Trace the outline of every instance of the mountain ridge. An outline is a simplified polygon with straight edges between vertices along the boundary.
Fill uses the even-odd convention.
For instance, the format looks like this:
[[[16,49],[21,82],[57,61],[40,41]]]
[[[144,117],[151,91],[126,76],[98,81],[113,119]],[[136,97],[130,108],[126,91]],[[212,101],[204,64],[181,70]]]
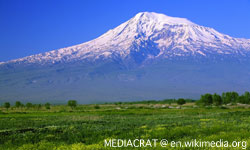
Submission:
[[[0,99],[13,101],[17,100],[37,102],[45,101],[62,102],[71,99],[75,99],[82,103],[91,103],[113,101],[126,101],[152,99],[179,98],[181,97],[197,99],[201,94],[207,93],[219,93],[225,91],[235,91],[242,93],[249,90],[250,86],[250,58],[250,40],[246,39],[233,38],[227,35],[222,34],[211,28],[200,26],[186,19],[171,17],[162,14],[142,12],[115,28],[105,33],[96,39],[80,44],[69,47],[29,56],[0,64]]]
[[[94,61],[100,59],[112,59],[118,57],[122,60],[129,58],[127,57],[133,58],[136,62],[136,57],[130,56],[131,54],[138,55],[142,59],[139,64],[148,59],[154,59],[160,57],[167,58],[172,57],[196,55],[205,56],[209,54],[224,55],[237,55],[246,56],[250,51],[250,39],[235,38],[222,34],[211,28],[200,26],[184,18],[170,17],[165,15],[152,12],[140,12],[134,16],[134,17],[115,28],[105,33],[99,37],[93,40],[80,44],[47,52],[29,56],[5,62],[2,64],[11,63],[34,63],[41,64],[63,62],[68,62],[76,60],[83,61],[81,60]],[[146,50],[142,47],[146,47],[149,45],[153,49]]]

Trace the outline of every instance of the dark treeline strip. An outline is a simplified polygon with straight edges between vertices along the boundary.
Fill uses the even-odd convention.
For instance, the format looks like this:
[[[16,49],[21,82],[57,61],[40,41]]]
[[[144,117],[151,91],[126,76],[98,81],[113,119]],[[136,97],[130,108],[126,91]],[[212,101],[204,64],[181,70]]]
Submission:
[[[47,109],[48,111],[51,107],[51,104],[47,102],[48,103],[42,104],[33,104],[29,102],[25,104],[21,103],[23,102],[17,101],[16,101],[14,105],[13,104],[12,108],[14,107],[18,109],[20,108],[21,109],[25,108],[28,109],[32,108],[35,109],[39,110],[40,109],[43,107]],[[74,109],[77,105],[77,101],[75,100],[69,100],[67,104],[70,108],[71,106],[71,109]],[[5,102],[3,105],[3,107],[7,109],[8,110],[11,106],[10,102]]]
[[[165,100],[145,100],[139,101],[123,102],[116,102],[104,103],[107,104],[167,104],[178,103],[176,102],[180,99],[163,99]],[[189,99],[184,99],[186,103],[187,102],[194,102],[197,100]],[[183,98],[179,98],[181,99]]]
[[[250,104],[250,93],[248,92],[243,93],[245,94],[240,95],[236,92],[232,91],[234,92],[225,92],[221,94],[223,95],[215,94],[217,93],[212,94],[208,93],[203,95],[201,95],[200,100],[197,101],[196,104],[201,105],[207,106],[212,105],[220,106],[221,105],[242,103],[240,104]]]
[[[196,102],[197,105],[201,105],[205,106],[214,105],[218,106],[222,105],[231,104],[235,104],[239,103],[244,104],[250,104],[250,93],[248,92],[243,93],[245,94],[240,95],[236,92],[232,91],[234,92],[225,92],[220,95],[216,93],[213,94],[207,93],[201,96],[199,100],[189,99],[185,99],[181,98],[177,99],[173,99],[155,100],[144,100],[140,101],[122,102],[115,102],[103,103],[106,104],[113,104],[117,105],[126,104],[169,104],[176,103],[180,105],[187,103],[188,103]],[[25,104],[21,103],[20,101],[16,101],[13,107],[18,108],[27,108],[27,109],[31,108],[35,108],[39,109],[43,107],[47,108],[45,109],[50,109],[51,105],[50,103],[40,104],[33,104],[29,102]],[[73,109],[77,106],[77,101],[75,100],[69,100],[67,104],[67,105]],[[11,106],[12,105],[8,102],[3,103],[3,107],[7,109],[8,110]]]

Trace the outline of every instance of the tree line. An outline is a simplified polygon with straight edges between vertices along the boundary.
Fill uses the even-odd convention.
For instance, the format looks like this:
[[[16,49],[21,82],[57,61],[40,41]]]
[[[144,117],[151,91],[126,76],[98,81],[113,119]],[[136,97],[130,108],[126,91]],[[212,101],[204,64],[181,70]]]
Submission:
[[[224,92],[220,95],[216,93],[212,94],[208,93],[201,95],[200,99],[197,101],[196,102],[197,105],[202,105],[206,106],[213,105],[219,106],[225,104],[225,105],[230,103],[233,104],[239,103],[244,104],[250,104],[250,93],[248,92],[243,93],[245,94],[240,95],[236,92],[235,91],[231,92]],[[160,101],[151,100],[138,102],[119,102],[119,104],[125,104],[129,103],[130,104],[135,104],[139,103],[141,104],[148,103],[146,104],[153,103],[167,103],[171,105],[171,103],[177,103],[178,105],[182,105],[186,103],[187,102],[194,102],[194,100],[181,98],[177,100],[173,99],[168,99]],[[13,107],[18,108],[27,108],[27,109],[31,108],[35,108],[39,109],[43,107],[47,108],[45,109],[49,109],[51,108],[51,104],[49,103],[45,103],[44,105],[40,104],[33,104],[29,102],[24,105],[24,104],[19,101],[16,101]],[[77,104],[77,101],[75,100],[69,100],[67,103],[68,106],[72,109],[76,108]],[[11,106],[12,105],[8,102],[5,102],[2,106],[8,110]]]
[[[205,106],[214,105],[219,106],[225,104],[234,104],[238,103],[245,104],[250,104],[250,93],[248,92],[243,93],[245,94],[240,95],[236,92],[232,91],[234,92],[224,92],[220,95],[215,93],[213,94],[207,93],[203,95],[202,94],[200,98],[197,102],[197,104],[203,105]]]
[[[33,104],[29,102],[25,104],[21,103],[21,101],[16,101],[14,105],[11,107],[20,108],[24,108],[28,109],[33,108],[42,109],[40,108],[44,107],[49,110],[51,108],[51,104],[49,103],[48,102],[42,105],[43,104]],[[70,108],[71,106],[71,109],[74,109],[77,105],[77,101],[75,100],[69,100],[67,104]],[[11,106],[10,102],[5,102],[3,105],[3,107],[7,109],[8,110]]]

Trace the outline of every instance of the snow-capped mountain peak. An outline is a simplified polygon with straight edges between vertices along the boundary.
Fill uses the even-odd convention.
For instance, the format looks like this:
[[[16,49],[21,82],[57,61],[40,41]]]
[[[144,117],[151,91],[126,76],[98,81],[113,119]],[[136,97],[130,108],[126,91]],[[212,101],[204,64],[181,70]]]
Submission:
[[[185,18],[171,17],[163,14],[152,12],[141,12],[137,14],[133,19],[143,22],[147,22],[147,21],[155,23],[158,23],[158,25],[162,25],[166,24],[175,25],[177,24],[182,25],[197,25],[195,24],[194,23],[190,21]]]
[[[56,100],[60,101],[72,98],[92,103],[105,100],[109,101],[143,99],[157,99],[182,97],[197,96],[209,91],[211,93],[227,91],[234,91],[238,90],[242,93],[250,88],[249,70],[250,56],[250,40],[235,38],[229,36],[218,32],[211,28],[198,25],[186,19],[171,17],[161,14],[150,12],[141,12],[115,28],[110,30],[94,40],[73,46],[47,52],[14,60],[0,64],[0,98],[6,100]]]
[[[98,60],[119,58],[119,60],[129,59],[133,59],[136,61],[140,59],[139,63],[148,60],[146,59],[167,58],[179,56],[203,56],[205,57],[209,54],[222,55],[235,54],[243,56],[250,51],[250,40],[244,39],[233,38],[227,35],[222,34],[211,28],[200,26],[184,18],[171,17],[166,15],[152,12],[140,12],[132,18],[115,28],[107,32],[101,36],[91,41],[77,45],[52,51],[40,54],[30,56],[15,60],[10,61],[8,62],[21,63],[23,62],[28,63],[38,63],[42,64],[59,62],[82,61],[94,61]]]

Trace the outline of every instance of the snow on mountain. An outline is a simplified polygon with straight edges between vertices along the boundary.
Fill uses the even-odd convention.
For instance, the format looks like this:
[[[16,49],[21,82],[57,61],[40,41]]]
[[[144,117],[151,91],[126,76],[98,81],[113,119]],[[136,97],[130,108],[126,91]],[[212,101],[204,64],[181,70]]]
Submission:
[[[60,102],[70,99],[76,99],[84,103],[94,103],[98,102],[124,100],[126,101],[146,99],[159,99],[184,97],[191,98],[198,98],[201,94],[208,93],[218,93],[226,91],[237,91],[242,93],[250,89],[250,70],[249,66],[250,50],[250,40],[246,39],[233,38],[227,35],[222,34],[211,28],[200,26],[186,19],[171,17],[162,14],[142,12],[115,28],[109,31],[97,38],[88,42],[73,46],[9,61],[2,64],[0,62],[0,99],[12,101],[19,100],[30,100],[38,102],[54,100]]]
[[[209,54],[224,55],[228,55],[230,54],[243,56],[250,51],[250,40],[246,39],[234,38],[224,34],[222,34],[211,28],[200,26],[186,19],[182,18],[170,17],[165,15],[152,12],[141,12],[129,20],[99,37],[88,42],[73,46],[31,56],[9,61],[8,63],[38,63],[42,64],[46,63],[67,62],[80,60],[93,61],[100,59],[110,59],[117,58],[123,59],[132,58],[136,59],[136,57],[141,56],[143,61],[160,57],[162,58],[166,58],[178,56],[203,56],[205,57]]]

